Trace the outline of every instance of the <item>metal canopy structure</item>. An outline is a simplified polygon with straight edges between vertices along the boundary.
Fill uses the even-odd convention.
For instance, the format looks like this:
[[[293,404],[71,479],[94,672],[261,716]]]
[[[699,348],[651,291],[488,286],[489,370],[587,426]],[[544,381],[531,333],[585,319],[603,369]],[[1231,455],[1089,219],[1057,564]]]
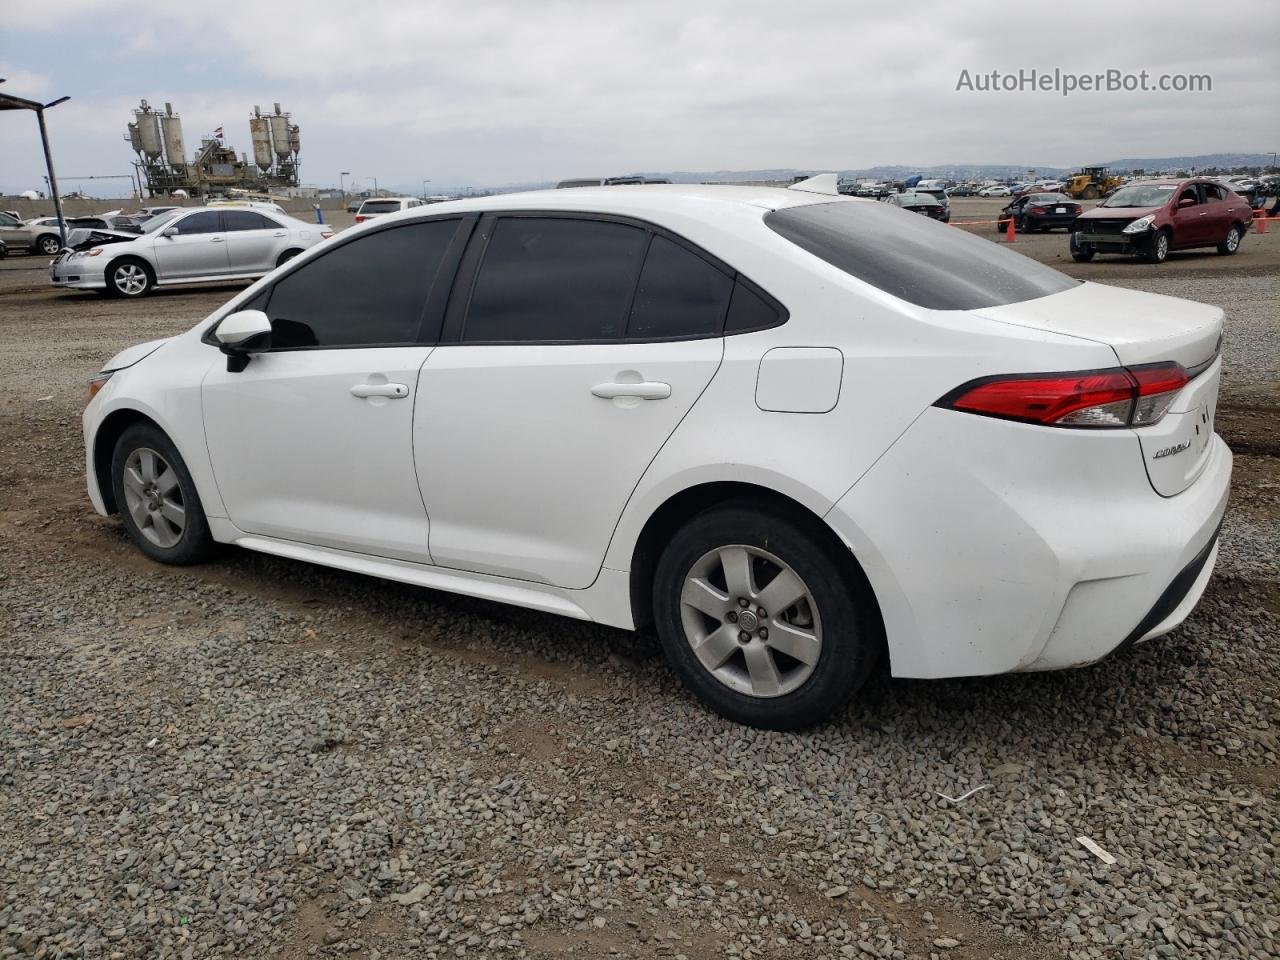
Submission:
[[[48,180],[58,222],[61,244],[64,248],[66,244],[66,230],[44,115],[44,111],[69,100],[68,95],[46,103],[30,100],[0,91],[0,111],[19,110],[33,110],[36,115],[46,162]],[[0,78],[0,84],[5,83],[4,78]]]

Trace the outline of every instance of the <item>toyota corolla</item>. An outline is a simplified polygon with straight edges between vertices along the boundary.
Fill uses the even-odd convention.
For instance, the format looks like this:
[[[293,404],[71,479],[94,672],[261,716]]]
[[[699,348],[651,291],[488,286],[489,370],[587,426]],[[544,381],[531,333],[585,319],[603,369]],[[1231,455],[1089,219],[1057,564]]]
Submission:
[[[347,231],[277,269],[182,335],[124,350],[94,378],[84,420],[89,496],[100,514],[117,514],[141,552],[166,564],[206,561],[221,543],[629,629],[655,625],[673,669],[697,696],[728,718],[779,730],[812,724],[847,702],[882,656],[894,676],[932,678],[1076,667],[1169,632],[1191,612],[1212,573],[1232,456],[1214,430],[1224,315],[1218,307],[1074,280],[1008,249],[882,203],[834,196],[834,182],[783,189],[696,186],[606,187],[471,199],[409,210]]]

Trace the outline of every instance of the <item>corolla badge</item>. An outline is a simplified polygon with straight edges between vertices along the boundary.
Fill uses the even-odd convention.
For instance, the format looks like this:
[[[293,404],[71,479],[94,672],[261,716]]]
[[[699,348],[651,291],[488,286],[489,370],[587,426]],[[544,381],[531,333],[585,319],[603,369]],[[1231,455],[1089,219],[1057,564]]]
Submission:
[[[1178,454],[1192,447],[1189,439],[1178,444],[1159,450],[1154,454],[1153,459],[1158,459]]]

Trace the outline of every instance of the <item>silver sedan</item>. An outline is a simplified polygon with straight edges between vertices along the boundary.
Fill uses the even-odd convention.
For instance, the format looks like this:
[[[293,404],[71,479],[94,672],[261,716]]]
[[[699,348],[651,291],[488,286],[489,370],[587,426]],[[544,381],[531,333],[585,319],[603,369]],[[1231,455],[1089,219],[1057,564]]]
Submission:
[[[94,232],[74,250],[64,250],[50,265],[51,282],[58,287],[95,290],[110,296],[142,297],[156,286],[198,282],[257,279],[304,250],[333,235],[332,227],[322,224],[310,224],[276,212],[250,208],[198,207],[181,209],[156,217],[143,225],[141,236],[109,232]]]

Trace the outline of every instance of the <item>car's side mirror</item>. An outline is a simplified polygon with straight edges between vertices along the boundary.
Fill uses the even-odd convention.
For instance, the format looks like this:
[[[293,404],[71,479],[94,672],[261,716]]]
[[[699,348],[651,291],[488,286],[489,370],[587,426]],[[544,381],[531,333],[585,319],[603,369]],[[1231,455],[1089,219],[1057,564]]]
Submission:
[[[221,320],[215,329],[214,334],[222,352],[227,355],[227,371],[240,373],[247,365],[252,354],[268,351],[271,347],[272,326],[268,317],[262,310],[242,310],[228,315]]]
[[[162,236],[167,237],[173,237],[177,236],[179,232],[177,227],[172,227],[165,228],[162,232]]]

